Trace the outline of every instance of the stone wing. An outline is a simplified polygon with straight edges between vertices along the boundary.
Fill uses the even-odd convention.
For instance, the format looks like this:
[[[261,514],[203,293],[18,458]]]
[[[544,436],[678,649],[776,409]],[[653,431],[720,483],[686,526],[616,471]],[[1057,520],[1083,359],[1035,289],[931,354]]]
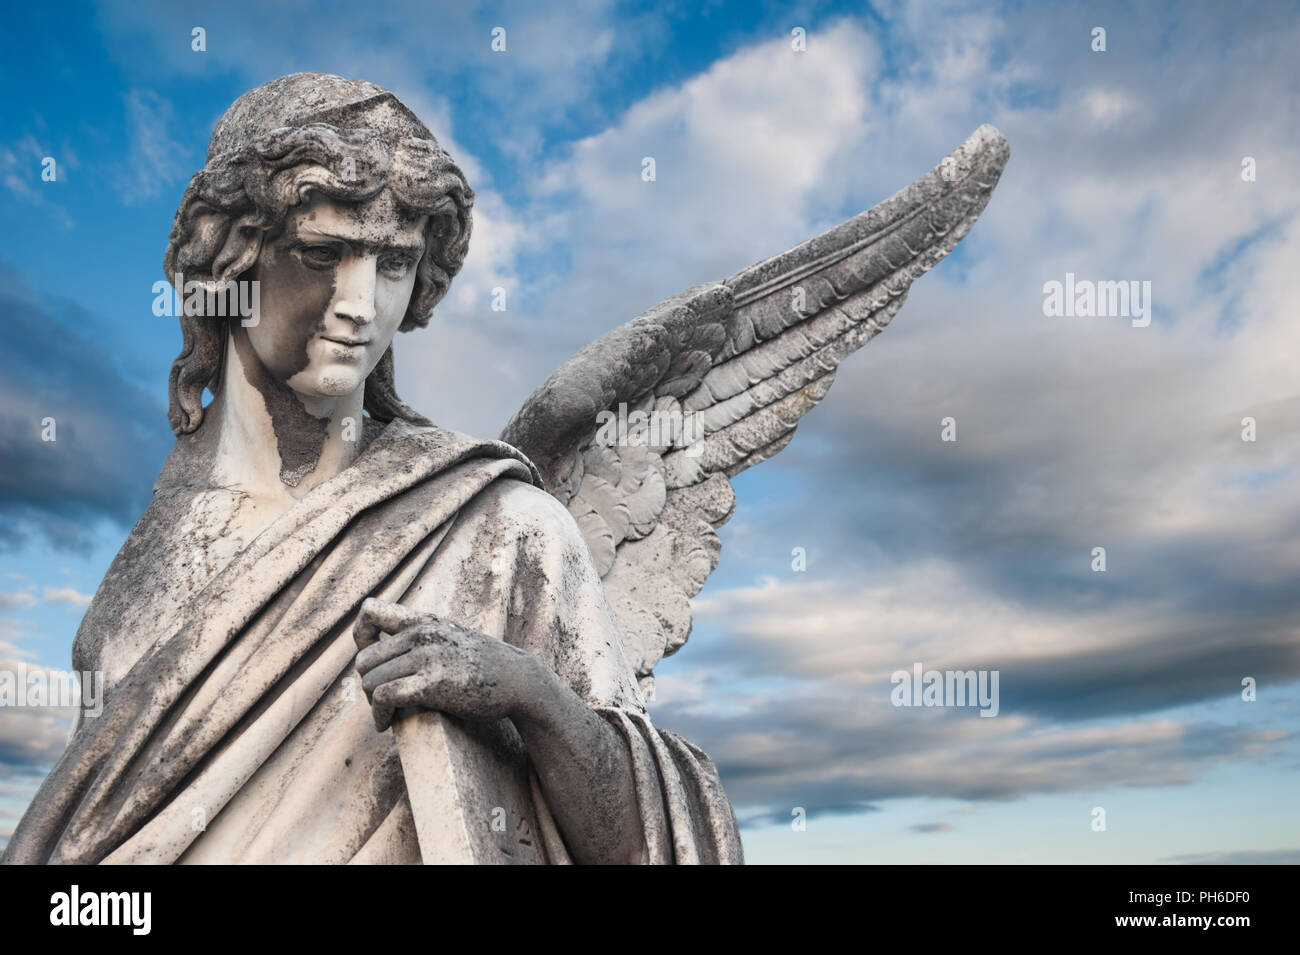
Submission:
[[[985,125],[931,171],[885,201],[809,241],[714,284],[696,286],[666,300],[588,345],[547,379],[506,426],[501,438],[525,452],[541,470],[548,490],[569,508],[590,548],[631,660],[647,696],[653,693],[653,668],[686,642],[691,628],[690,598],[698,593],[720,558],[720,542],[715,531],[735,510],[729,477],[774,455],[790,442],[800,418],[827,394],[840,361],[884,328],[904,302],[911,283],[956,247],[984,209],[1010,155],[1007,141],[995,128]]]

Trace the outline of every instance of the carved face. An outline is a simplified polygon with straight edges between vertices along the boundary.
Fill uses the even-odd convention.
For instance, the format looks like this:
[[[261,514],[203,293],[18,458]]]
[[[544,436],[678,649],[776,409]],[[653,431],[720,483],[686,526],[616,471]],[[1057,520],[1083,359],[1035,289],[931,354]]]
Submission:
[[[427,217],[411,218],[400,210],[387,190],[361,205],[343,203],[319,194],[290,214],[281,233],[263,245],[254,276],[260,283],[260,321],[244,330],[255,356],[273,376],[304,398],[341,397],[357,390],[382,357],[404,317],[416,278],[416,267],[424,251],[424,227]]]

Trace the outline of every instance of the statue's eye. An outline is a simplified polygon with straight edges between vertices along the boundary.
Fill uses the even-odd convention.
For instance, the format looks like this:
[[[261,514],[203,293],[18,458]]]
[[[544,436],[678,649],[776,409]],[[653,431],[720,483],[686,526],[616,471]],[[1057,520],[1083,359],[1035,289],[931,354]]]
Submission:
[[[340,260],[339,250],[336,246],[323,244],[301,246],[298,251],[300,257],[304,263],[312,267],[321,268],[328,268],[338,264]]]
[[[415,263],[414,257],[406,253],[390,253],[381,257],[379,261],[379,268],[389,277],[395,279],[404,278],[409,270]]]

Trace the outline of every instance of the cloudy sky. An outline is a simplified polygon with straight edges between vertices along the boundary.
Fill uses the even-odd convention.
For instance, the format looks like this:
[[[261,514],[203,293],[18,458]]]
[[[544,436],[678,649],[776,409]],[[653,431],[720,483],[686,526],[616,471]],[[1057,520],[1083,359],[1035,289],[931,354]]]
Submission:
[[[918,283],[890,329],[843,365],[834,387],[780,457],[736,478],[737,514],[722,531],[723,561],[698,600],[691,642],[661,665],[653,718],[711,753],[739,816],[750,861],[989,862],[1300,861],[1300,483],[1300,311],[1294,289],[1300,252],[1300,10],[1293,4],[1004,5],[967,3],[572,3],[561,13],[530,5],[402,3],[266,5],[232,2],[69,4],[66,18],[19,6],[1,39],[8,94],[0,103],[0,309],[7,332],[0,356],[0,666],[65,667],[81,613],[136,517],[170,446],[165,383],[180,331],[150,311],[171,216],[219,114],[245,89],[299,69],[344,73],[390,87],[422,116],[464,168],[478,195],[470,259],[429,328],[398,342],[398,385],[409,402],[446,427],[493,436],[544,376],[587,341],[689,285],[723,277],[811,236],[903,188],[986,121],[1008,136],[1013,156],[989,207],[960,250]],[[0,844],[67,738],[67,711],[0,708]],[[891,706],[891,673],[913,667],[998,671],[1000,712]],[[1066,277],[1152,283],[1152,320],[1045,316],[1043,285]],[[58,441],[39,440],[44,417],[58,419]],[[492,287],[507,288],[507,311],[491,311]],[[940,419],[952,416],[958,440],[940,441]],[[57,160],[57,181],[41,181],[42,158]],[[656,181],[641,181],[642,157],[655,157]],[[490,49],[496,26],[506,28],[506,51]],[[190,48],[193,28],[206,30],[206,51]]]

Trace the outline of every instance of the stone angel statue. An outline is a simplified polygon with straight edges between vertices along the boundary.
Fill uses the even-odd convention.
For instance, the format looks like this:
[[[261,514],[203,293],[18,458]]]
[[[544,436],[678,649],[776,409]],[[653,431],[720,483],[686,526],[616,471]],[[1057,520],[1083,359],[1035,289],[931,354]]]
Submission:
[[[3,855],[6,863],[742,863],[736,820],[712,762],[699,748],[649,720],[645,703],[657,662],[687,641],[691,602],[720,557],[716,530],[734,510],[730,477],[782,450],[802,416],[827,393],[839,362],[882,329],[902,305],[910,284],[956,246],[986,205],[1009,154],[1004,137],[986,125],[933,170],[887,201],[800,246],[718,282],[687,289],[589,345],[547,379],[494,441],[437,428],[400,399],[394,385],[393,336],[424,327],[468,253],[473,190],[424,124],[390,92],[366,82],[300,72],[246,92],[224,114],[180,203],[163,262],[167,278],[206,301],[230,286],[255,282],[256,315],[219,317],[186,302],[182,350],[170,373],[170,423],[177,437],[147,508],[109,569],[74,639],[74,669],[104,673],[103,712],[80,715],[69,744],[30,805]]]

